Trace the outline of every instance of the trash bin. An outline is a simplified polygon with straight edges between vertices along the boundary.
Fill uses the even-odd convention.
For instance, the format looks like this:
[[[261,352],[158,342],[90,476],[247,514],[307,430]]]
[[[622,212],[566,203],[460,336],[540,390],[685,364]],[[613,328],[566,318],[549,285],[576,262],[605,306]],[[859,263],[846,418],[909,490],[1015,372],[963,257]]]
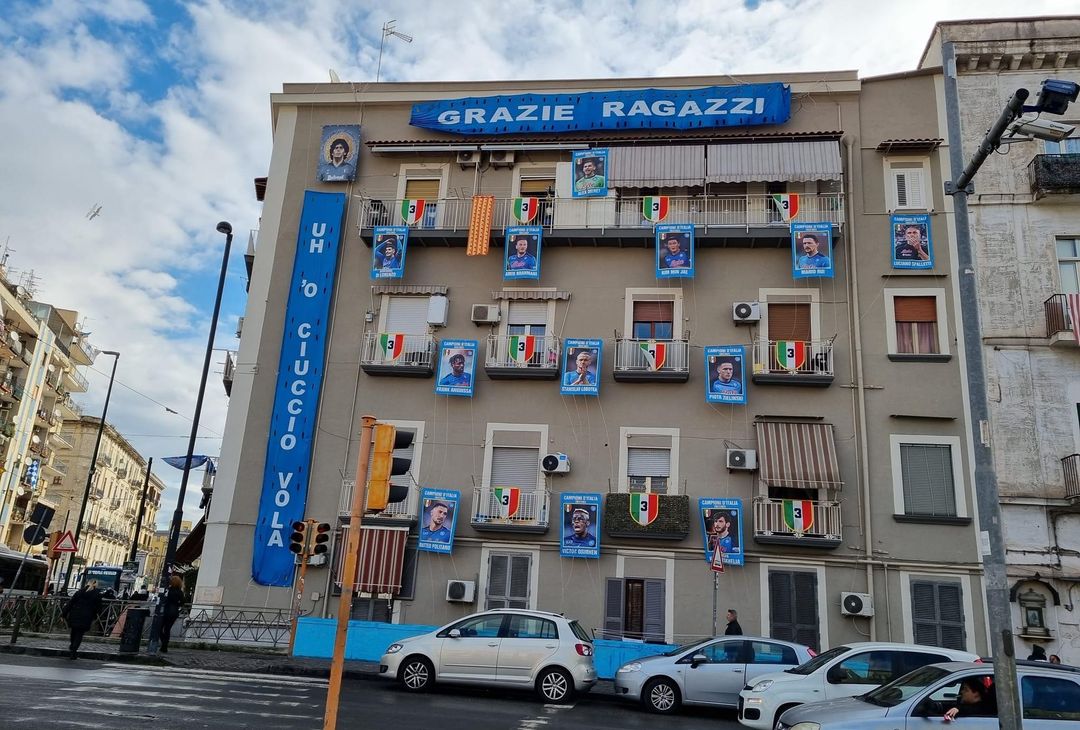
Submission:
[[[140,649],[141,636],[147,619],[151,612],[145,608],[129,608],[126,612],[123,629],[120,636],[119,653],[137,653]]]

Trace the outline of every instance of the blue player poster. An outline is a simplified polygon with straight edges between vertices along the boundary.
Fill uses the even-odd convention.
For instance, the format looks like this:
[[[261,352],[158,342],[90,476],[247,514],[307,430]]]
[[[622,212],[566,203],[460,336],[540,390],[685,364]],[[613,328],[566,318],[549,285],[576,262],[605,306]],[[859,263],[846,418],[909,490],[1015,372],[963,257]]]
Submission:
[[[474,383],[478,344],[476,340],[442,340],[440,344],[440,357],[435,389],[436,394],[468,397],[472,397],[474,392]]]
[[[561,395],[585,395],[598,396],[599,379],[601,363],[602,339],[574,339],[568,338],[565,343],[563,371],[561,377]]]
[[[608,149],[591,149],[575,151],[572,156],[573,160],[573,184],[572,197],[576,198],[601,197],[608,197]]]
[[[421,520],[418,539],[418,550],[422,551],[448,554],[452,552],[460,495],[460,491],[429,488],[422,488],[421,493]]]
[[[665,278],[692,278],[694,274],[694,228],[692,224],[657,225],[655,229],[656,249],[656,277],[660,279]]]
[[[506,228],[504,272],[504,279],[539,279],[540,271],[540,256],[542,236],[542,226],[516,226]]]
[[[793,279],[814,278],[834,278],[833,256],[832,226],[828,223],[792,223],[791,228]]]
[[[933,269],[934,259],[930,227],[930,218],[928,214],[917,214],[915,215],[891,215],[891,225],[892,267],[898,269]]]
[[[703,533],[703,541],[706,561],[712,564],[714,551],[719,548],[723,554],[724,565],[744,566],[743,535],[742,526],[743,520],[742,501],[738,499],[720,498],[699,498],[699,510],[701,514]]]
[[[560,551],[561,557],[572,558],[599,558],[600,546],[600,494],[582,493],[562,493],[561,498],[561,544]]]
[[[408,227],[402,226],[383,226],[374,228],[372,252],[373,256],[371,275],[371,279],[399,278],[403,276],[407,249],[408,235]]]
[[[704,348],[706,376],[706,403],[747,404],[746,373],[746,348],[743,344],[734,346],[708,346]]]

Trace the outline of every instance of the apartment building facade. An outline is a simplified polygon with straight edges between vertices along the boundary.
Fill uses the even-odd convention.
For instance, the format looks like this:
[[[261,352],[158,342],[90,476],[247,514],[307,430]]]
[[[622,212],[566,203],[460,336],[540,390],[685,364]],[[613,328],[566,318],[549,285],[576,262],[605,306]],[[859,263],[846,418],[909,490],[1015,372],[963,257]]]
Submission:
[[[929,71],[865,80],[846,72],[722,78],[371,84],[289,84],[272,99],[274,141],[245,325],[232,375],[231,400],[196,595],[229,605],[289,606],[293,595],[287,524],[304,516],[339,525],[329,567],[308,572],[305,605],[331,616],[359,449],[359,416],[367,413],[414,433],[408,500],[363,520],[365,550],[380,557],[361,569],[355,617],[433,625],[487,607],[518,606],[565,612],[607,636],[669,642],[713,632],[715,606],[738,609],[744,630],[826,647],[865,637],[987,650],[949,207],[941,188],[949,163],[938,73]],[[518,278],[504,247],[537,232],[506,232],[526,221],[541,230],[524,244],[539,278]],[[758,113],[752,123],[726,122],[724,104]],[[718,543],[728,563],[715,582],[708,558]],[[431,522],[439,501],[452,522]],[[330,252],[324,265],[305,259],[312,252]],[[326,309],[295,310],[306,297]],[[579,117],[591,101],[601,113]],[[586,534],[572,533],[587,516]]]

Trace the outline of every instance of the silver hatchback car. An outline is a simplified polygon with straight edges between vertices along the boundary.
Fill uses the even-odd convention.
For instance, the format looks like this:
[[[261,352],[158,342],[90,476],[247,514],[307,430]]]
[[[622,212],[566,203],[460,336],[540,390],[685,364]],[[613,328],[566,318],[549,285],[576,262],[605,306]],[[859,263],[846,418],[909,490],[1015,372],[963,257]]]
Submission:
[[[546,702],[567,702],[575,693],[587,691],[597,682],[597,675],[594,663],[592,638],[578,623],[559,614],[521,609],[496,609],[470,615],[426,634],[402,640],[389,646],[380,661],[380,676],[398,680],[406,690],[416,692],[427,690],[436,682],[535,689]]]
[[[683,704],[734,707],[738,705],[740,691],[745,684],[761,674],[779,671],[802,664],[814,656],[813,650],[803,645],[769,638],[739,635],[712,638],[677,648],[662,655],[641,658],[627,663],[618,669],[614,682],[616,694],[641,701],[647,709],[660,713],[673,713]]]

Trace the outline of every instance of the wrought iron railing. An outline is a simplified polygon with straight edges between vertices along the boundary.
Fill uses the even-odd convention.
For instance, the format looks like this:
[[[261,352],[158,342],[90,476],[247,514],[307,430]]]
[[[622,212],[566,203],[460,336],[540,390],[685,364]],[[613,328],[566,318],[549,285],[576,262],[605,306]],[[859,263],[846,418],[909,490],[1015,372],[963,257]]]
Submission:
[[[614,370],[619,371],[638,371],[689,372],[689,345],[687,340],[652,340],[617,338],[616,343]],[[653,367],[641,346],[653,342],[664,345],[664,356],[662,365],[658,368]]]
[[[369,332],[364,335],[361,354],[361,364],[408,367],[432,366],[435,350],[435,340],[433,336],[428,334],[418,335],[404,335],[404,343],[401,354],[397,357],[393,357],[392,351],[389,355],[382,345],[381,336],[388,333]]]
[[[88,380],[79,372],[73,368],[65,373],[65,377],[72,383],[70,390],[84,392],[88,390]]]
[[[802,516],[789,515],[789,519],[785,521],[785,503],[790,502],[801,507],[806,502],[756,497],[753,504],[754,520],[754,534],[764,536],[786,536],[840,540],[842,535],[841,511],[839,502],[810,500],[812,521],[806,528]]]
[[[1061,332],[1069,332],[1072,328],[1072,323],[1069,311],[1067,294],[1055,294],[1044,301],[1044,311],[1046,322],[1047,337],[1051,337]]]
[[[517,360],[512,357],[510,351],[510,341],[513,335],[502,336],[494,335],[489,335],[487,339],[487,346],[485,367],[536,369],[558,368],[561,344],[560,338],[553,336],[534,336],[533,354],[526,359]]]
[[[753,347],[753,374],[778,374],[828,376],[833,376],[833,340],[803,341],[787,341],[793,348],[794,357],[790,356],[786,349],[784,353],[778,352],[777,346],[778,340],[758,340]]]
[[[522,489],[518,490],[516,509],[514,504],[506,504],[494,488],[476,488],[473,492],[473,503],[472,522],[486,524],[531,525],[546,527],[549,523],[549,492],[545,489]]]
[[[1062,463],[1065,487],[1065,498],[1071,501],[1075,501],[1080,500],[1080,454],[1074,453],[1062,459]]]

